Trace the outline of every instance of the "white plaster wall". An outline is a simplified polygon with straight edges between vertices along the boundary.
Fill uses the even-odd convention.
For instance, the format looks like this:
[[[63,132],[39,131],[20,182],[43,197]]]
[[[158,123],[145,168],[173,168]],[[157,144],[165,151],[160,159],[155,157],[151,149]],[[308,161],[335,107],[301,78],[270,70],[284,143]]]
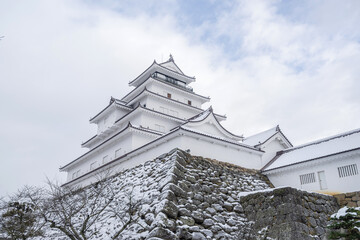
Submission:
[[[166,153],[175,148],[179,148],[185,150],[190,149],[192,155],[196,155],[211,158],[249,168],[259,169],[261,161],[260,156],[256,154],[247,152],[246,150],[238,150],[231,147],[225,147],[219,144],[196,140],[195,138],[187,136],[177,136],[163,143],[160,143],[152,148],[145,151],[143,151],[129,159],[126,158],[108,166],[112,168],[111,172],[114,173],[142,164],[157,157],[162,154]],[[82,187],[96,181],[95,174],[90,175],[81,181]]]
[[[338,167],[344,166],[352,164],[357,164],[358,171],[360,171],[360,156],[356,157],[348,157],[344,159],[341,159],[330,161],[317,162],[317,163],[309,166],[299,167],[286,171],[279,173],[270,174],[266,174],[275,187],[284,186],[289,186],[310,191],[319,191],[321,192],[318,174],[319,171],[324,171],[328,188],[322,192],[345,192],[360,191],[360,174],[357,175],[340,178],[338,172]],[[301,185],[299,176],[303,174],[313,173],[314,171],[316,182],[308,184]]]
[[[148,112],[144,111],[136,111],[136,113],[132,114],[131,118],[127,118],[122,121],[121,123],[117,123],[118,128],[105,137],[105,135],[92,143],[89,147],[91,149],[95,147],[101,142],[111,137],[126,127],[127,127],[129,120],[133,126],[141,126],[145,128],[148,128],[152,130],[157,130],[155,125],[163,126],[165,131],[163,132],[168,132],[172,129],[179,125],[180,123],[171,119]],[[119,118],[115,118],[116,120]]]
[[[158,137],[156,137],[152,135],[139,133],[140,132],[134,132],[132,135],[132,145],[131,150],[133,150],[140,147],[157,138]]]
[[[223,143],[216,143],[216,140],[212,143],[202,140],[198,140],[194,138],[187,136],[182,136],[182,149],[191,149],[191,154],[194,155],[216,159],[220,161],[231,163],[242,167],[254,169],[260,169],[261,165],[261,156],[257,154],[248,152],[244,149],[238,149],[231,147],[225,147]]]
[[[285,148],[279,141],[274,138],[273,139],[264,145],[263,146],[261,149],[261,150],[265,151],[265,152],[262,157],[262,166],[265,166],[269,161],[275,157],[277,152],[285,149]]]
[[[143,121],[143,115],[139,110],[139,112],[133,115],[132,116],[132,117],[127,119],[124,123],[124,124],[126,127],[129,121],[132,125],[134,125],[138,126],[142,125]]]
[[[150,113],[142,112],[143,116],[142,117],[142,121],[140,125],[144,127],[148,127],[150,129],[156,130],[155,126],[156,124],[162,126],[164,126],[165,132],[169,132],[171,128],[172,129],[181,124],[173,120],[155,115]]]
[[[130,158],[126,158],[115,163],[110,165],[112,175],[113,174],[137,166],[146,162],[147,161],[152,160],[161,155],[170,151],[175,148],[178,148],[180,145],[181,139],[179,137],[168,140],[170,141],[158,145],[155,147],[142,152],[137,155]],[[92,183],[97,181],[97,174],[102,173],[100,172],[91,174],[84,179],[82,179],[80,183],[74,183],[69,186],[79,186],[77,185],[85,186]]]
[[[160,84],[156,82],[153,82],[146,87],[151,91],[163,96],[167,97],[167,93],[169,93],[172,95],[172,99],[176,100],[183,103],[188,104],[188,100],[190,100],[192,102],[192,106],[194,106],[200,108],[202,104],[201,103],[198,99],[198,98],[191,94],[187,94],[180,90],[175,89],[170,87],[171,86],[164,85],[160,85]]]
[[[110,161],[114,159],[115,155],[115,151],[121,148],[123,153],[124,153],[128,152],[132,150],[132,145],[133,143],[131,134],[127,134],[127,135],[121,138],[122,139],[117,139],[112,143],[94,150],[85,157],[81,162],[69,169],[67,179],[67,181],[71,180],[72,178],[73,173],[79,170],[80,170],[80,175],[81,175],[90,171],[90,164],[96,161],[97,162],[96,166],[101,166],[103,163],[103,157],[107,155],[108,155],[109,159],[108,161]]]
[[[173,110],[177,112],[176,117],[183,119],[187,119],[201,112],[200,110],[193,109],[190,107],[185,106],[163,99],[148,96],[146,100],[146,107],[160,112],[163,112],[163,109],[161,107],[165,108],[169,110],[168,112],[164,112],[165,113],[170,115],[174,115],[169,111],[172,110]]]
[[[234,141],[230,138],[229,138],[222,133],[214,124],[206,123],[204,124],[202,123],[198,125],[196,124],[191,124],[186,126],[190,129],[194,129],[194,131],[202,132],[209,135],[214,136],[218,136],[224,139],[226,139],[232,141]]]
[[[113,107],[113,109],[107,114],[100,118],[97,124],[98,128],[97,134],[99,134],[104,131],[108,128],[112,126],[115,122],[117,120],[128,113],[129,111]],[[106,121],[103,120],[106,118]]]

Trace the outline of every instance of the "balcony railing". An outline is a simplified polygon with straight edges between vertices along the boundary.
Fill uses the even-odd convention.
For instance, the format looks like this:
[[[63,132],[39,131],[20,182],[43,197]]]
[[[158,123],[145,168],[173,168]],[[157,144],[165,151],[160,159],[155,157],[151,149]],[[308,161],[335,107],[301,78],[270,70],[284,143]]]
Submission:
[[[193,92],[193,88],[192,88],[188,86],[183,82],[171,77],[170,77],[158,72],[156,72],[151,75],[151,76],[156,79],[170,83],[176,86],[188,91]]]

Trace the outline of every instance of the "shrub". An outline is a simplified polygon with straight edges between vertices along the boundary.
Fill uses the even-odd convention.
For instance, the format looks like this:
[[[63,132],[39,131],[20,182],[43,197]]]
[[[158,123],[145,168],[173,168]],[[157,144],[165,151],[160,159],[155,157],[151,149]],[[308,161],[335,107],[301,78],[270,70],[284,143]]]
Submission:
[[[331,230],[329,234],[329,239],[339,239],[343,238],[347,240],[350,239],[360,239],[360,207],[354,208],[343,207],[336,213],[331,216],[331,224],[327,227]]]

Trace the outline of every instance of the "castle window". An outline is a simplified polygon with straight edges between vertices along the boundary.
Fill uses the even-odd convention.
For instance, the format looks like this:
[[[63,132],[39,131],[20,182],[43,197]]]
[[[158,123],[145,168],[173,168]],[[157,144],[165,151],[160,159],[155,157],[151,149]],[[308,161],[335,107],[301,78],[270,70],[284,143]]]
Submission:
[[[356,175],[360,174],[358,173],[358,169],[356,164],[352,164],[350,165],[349,165],[338,167],[338,173],[340,178]]]
[[[165,114],[169,114],[169,109],[168,109],[164,107],[160,106],[160,111]]]
[[[155,130],[161,132],[165,132],[165,127],[161,125],[155,124]]]
[[[115,158],[117,158],[121,156],[121,148],[120,148],[116,150],[115,153]]]
[[[103,164],[107,163],[109,158],[107,154],[106,156],[103,157]]]
[[[97,161],[96,163],[96,161],[90,164],[90,170],[92,170],[96,168]]]
[[[192,105],[192,103],[189,99],[188,101],[188,105]]]
[[[167,98],[170,98],[171,100],[171,96],[172,97],[170,93],[167,93]]]
[[[314,183],[316,181],[315,178],[315,173],[310,173],[306,174],[300,175],[300,181],[301,185],[312,183]]]
[[[72,174],[72,179],[74,179],[78,177],[80,173],[80,170],[78,170]]]
[[[177,117],[178,117],[178,112],[173,110],[170,110],[170,115]]]

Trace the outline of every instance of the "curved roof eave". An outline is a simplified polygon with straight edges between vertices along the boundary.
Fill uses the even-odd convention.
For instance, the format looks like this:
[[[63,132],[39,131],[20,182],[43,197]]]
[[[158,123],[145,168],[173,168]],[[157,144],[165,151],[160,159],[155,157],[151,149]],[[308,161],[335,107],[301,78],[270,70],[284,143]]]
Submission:
[[[126,99],[130,97],[135,92],[150,80],[155,81],[162,84],[165,84],[170,87],[175,88],[187,94],[194,96],[203,100],[203,102],[208,102],[210,101],[210,97],[206,97],[199,94],[193,92],[187,91],[175,85],[171,85],[171,84],[161,80],[153,78],[150,75],[146,80],[136,87],[122,98],[121,101],[125,102],[127,101]],[[131,97],[130,100],[128,101],[131,101]],[[224,117],[223,115],[222,117]]]
[[[118,133],[106,140],[97,146],[93,148],[79,157],[62,167],[58,168],[61,170],[59,171],[63,171],[71,165],[75,163],[77,161],[82,160],[80,159],[91,153],[97,149],[101,146],[103,146],[103,145],[126,131],[130,130],[132,128],[136,130],[137,130],[160,136],[161,136],[161,134],[146,130],[147,129],[139,128],[134,126],[129,122],[127,126],[128,127],[126,127]]]
[[[132,108],[130,106],[124,105],[115,100],[114,101],[110,101],[110,103],[102,110],[97,114],[94,117],[90,118],[89,122],[92,123],[96,123],[96,120],[105,112],[109,109],[110,109],[111,106],[115,106],[120,107],[127,110],[132,110]]]
[[[128,113],[116,120],[115,119],[115,124],[129,117],[133,114],[135,114],[138,110],[142,110],[160,116],[171,119],[178,122],[182,123],[186,121],[186,120],[180,118],[167,114],[160,112],[144,107],[139,104]],[[95,135],[80,145],[83,147],[85,147],[97,137],[100,135]]]
[[[215,119],[215,121],[220,128],[221,133],[222,132],[229,137],[234,139],[239,140],[243,139],[243,136],[236,135],[232,133],[223,127],[219,121],[216,117],[211,106],[208,109],[197,115],[189,119],[188,121],[181,125],[181,126],[185,126],[188,123],[199,123],[203,122],[211,116]],[[206,112],[207,110],[206,116],[198,120],[193,120],[198,116]]]

